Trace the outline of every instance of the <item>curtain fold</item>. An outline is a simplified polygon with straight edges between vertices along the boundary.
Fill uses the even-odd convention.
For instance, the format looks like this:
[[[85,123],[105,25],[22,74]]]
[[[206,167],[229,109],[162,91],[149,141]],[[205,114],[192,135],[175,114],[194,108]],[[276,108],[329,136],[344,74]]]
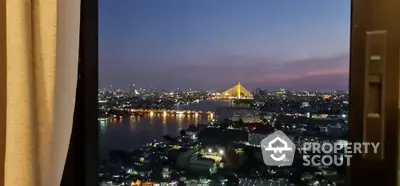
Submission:
[[[78,73],[79,43],[80,21],[80,0],[58,0],[57,34],[56,71],[55,98],[55,108],[54,119],[55,123],[54,134],[56,137],[53,144],[54,148],[54,163],[55,173],[52,186],[60,184],[67,156],[73,124],[73,120],[76,92]]]
[[[75,94],[78,57],[79,27],[79,5],[76,16],[72,16],[75,22],[66,26],[63,21],[67,20],[65,10],[58,8],[58,4],[68,5],[70,1],[76,5],[77,0],[6,0],[7,85],[6,134],[5,172],[4,182],[6,186],[52,186],[59,185],[67,151],[70,132],[72,127],[73,107]],[[66,29],[73,33],[67,33],[61,29]],[[71,37],[66,39],[63,37]]]

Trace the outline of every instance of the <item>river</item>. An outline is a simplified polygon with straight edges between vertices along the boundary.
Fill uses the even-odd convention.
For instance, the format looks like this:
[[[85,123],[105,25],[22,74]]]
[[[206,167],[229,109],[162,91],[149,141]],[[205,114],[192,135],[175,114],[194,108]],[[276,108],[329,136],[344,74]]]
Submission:
[[[204,115],[194,116],[184,116],[186,115],[178,116],[173,114],[165,116],[161,114],[156,114],[152,115],[134,116],[120,118],[116,118],[105,121],[99,121],[99,148],[101,156],[108,154],[108,151],[116,149],[121,150],[128,150],[137,148],[154,139],[162,140],[164,135],[177,136],[181,129],[186,129],[189,125],[201,123],[202,124],[207,124],[213,117]],[[217,107],[223,106],[227,106],[231,103],[223,101],[201,101],[198,103],[194,103],[187,105],[179,105],[175,109],[205,111],[210,111],[214,112]]]

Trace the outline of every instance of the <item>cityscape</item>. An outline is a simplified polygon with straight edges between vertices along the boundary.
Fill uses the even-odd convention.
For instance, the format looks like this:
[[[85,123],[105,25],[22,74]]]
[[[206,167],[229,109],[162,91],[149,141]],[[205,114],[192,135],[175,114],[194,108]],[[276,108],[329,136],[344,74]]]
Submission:
[[[104,183],[119,185],[141,185],[145,184],[156,185],[280,185],[341,185],[344,181],[344,166],[335,166],[331,167],[321,166],[309,167],[303,166],[301,154],[297,154],[294,164],[289,167],[268,167],[263,162],[261,152],[260,141],[276,130],[284,131],[299,147],[302,143],[311,141],[318,142],[346,143],[348,92],[301,92],[287,91],[283,88],[275,92],[258,89],[251,93],[246,90],[240,83],[223,92],[193,90],[185,91],[179,90],[168,92],[132,87],[125,89],[103,89],[99,91],[100,125],[115,125],[114,128],[124,128],[130,132],[117,134],[118,135],[140,135],[119,142],[126,144],[118,149],[108,151],[107,160],[102,161],[100,180]],[[158,133],[150,130],[158,130],[163,132]],[[175,125],[172,129],[168,125]]]
[[[98,177],[100,186],[185,186],[345,186],[345,170],[352,160],[346,157],[348,122],[348,106],[350,11],[350,1],[293,1],[289,2],[256,0],[251,2],[222,0],[182,1],[122,1],[100,0],[99,5],[99,88],[98,92],[99,154],[99,168]],[[285,144],[283,149],[294,151],[291,157],[279,150],[274,149],[282,146],[270,146],[274,153],[286,160],[290,158],[288,165],[272,165],[267,163],[265,157],[265,140],[278,133],[280,142],[290,141],[290,149]],[[304,145],[311,144],[330,144],[342,150],[332,152],[324,151],[306,151]],[[328,165],[322,158],[308,165],[305,160],[311,156],[330,156],[338,157],[333,164]]]

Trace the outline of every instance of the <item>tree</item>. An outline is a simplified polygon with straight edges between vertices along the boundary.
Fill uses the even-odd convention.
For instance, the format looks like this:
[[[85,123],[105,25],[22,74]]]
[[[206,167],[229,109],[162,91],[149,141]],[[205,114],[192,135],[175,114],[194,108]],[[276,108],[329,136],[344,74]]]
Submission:
[[[168,141],[172,141],[172,137],[168,135],[165,135],[163,136],[164,140]]]
[[[240,118],[236,123],[237,126],[241,128],[241,127],[245,127],[245,124],[242,118]]]
[[[191,129],[193,129],[197,127],[193,124],[190,124],[188,128]]]
[[[266,124],[268,122],[266,118],[262,118],[263,125],[264,124]]]
[[[230,168],[229,169],[235,170],[235,171],[242,165],[243,161],[243,159],[237,154],[236,154],[235,150],[229,147],[226,150],[225,154],[224,159],[226,163],[226,166]]]
[[[224,118],[222,122],[226,123],[230,123],[232,121],[228,119],[226,117],[225,120]]]
[[[183,128],[181,131],[180,129],[180,135],[183,136],[181,137],[186,136],[186,132]]]

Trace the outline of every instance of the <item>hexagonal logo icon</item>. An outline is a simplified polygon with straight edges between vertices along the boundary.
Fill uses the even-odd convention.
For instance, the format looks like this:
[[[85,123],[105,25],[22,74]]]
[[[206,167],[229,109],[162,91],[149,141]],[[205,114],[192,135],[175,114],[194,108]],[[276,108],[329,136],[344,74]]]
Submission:
[[[262,140],[260,146],[261,144],[261,148],[263,159],[265,164],[269,166],[291,166],[293,162],[296,148],[295,144],[281,131],[278,130],[273,133]]]

